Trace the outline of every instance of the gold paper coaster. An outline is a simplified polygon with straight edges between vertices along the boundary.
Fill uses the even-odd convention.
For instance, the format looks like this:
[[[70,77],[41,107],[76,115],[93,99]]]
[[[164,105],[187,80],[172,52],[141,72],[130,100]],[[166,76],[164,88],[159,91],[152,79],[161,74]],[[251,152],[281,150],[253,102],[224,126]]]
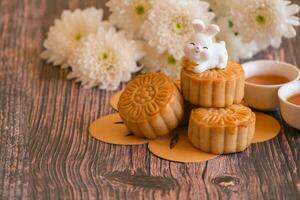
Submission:
[[[218,156],[213,154],[203,152],[193,147],[190,143],[187,136],[187,127],[181,127],[176,129],[172,134],[172,136],[160,138],[153,140],[149,140],[135,136],[129,132],[119,115],[120,114],[111,114],[113,115],[108,115],[101,118],[92,123],[90,127],[90,132],[93,137],[104,142],[122,145],[133,145],[149,143],[148,146],[149,150],[155,155],[161,158],[172,161],[181,162],[200,162],[212,159]],[[256,128],[254,138],[252,143],[257,143],[267,141],[277,136],[280,131],[280,125],[278,121],[272,117],[266,114],[258,112],[255,112],[256,116]],[[119,91],[111,98],[110,103],[116,110],[117,108],[118,101],[122,91]]]
[[[270,140],[278,135],[280,131],[280,125],[278,121],[274,118],[266,114],[259,112],[255,112],[256,116],[256,128],[254,137],[252,143],[257,143],[266,141]]]
[[[189,143],[187,133],[187,129],[185,128],[178,128],[171,134],[178,134],[176,139],[168,137],[159,138],[155,140],[151,140],[148,145],[149,150],[155,155],[159,157],[167,160],[186,163],[187,162],[200,162],[209,160],[214,158],[218,156],[218,155],[211,154],[203,152],[195,148]],[[176,140],[177,141],[172,141],[172,140]]]
[[[133,145],[149,143],[147,142],[150,141],[144,138],[138,137],[129,132],[129,131],[123,123],[123,122],[118,113],[117,114],[113,114],[105,116],[99,119],[92,123],[89,129],[91,135],[95,138],[104,142],[112,144],[129,145]]]
[[[117,107],[120,96],[123,91],[122,89],[121,91],[119,91],[112,96],[110,100],[110,104],[115,110],[119,110],[118,109]]]
[[[280,125],[278,121],[274,118],[266,114],[259,112],[255,112],[256,116],[256,131],[252,143],[257,143],[267,141],[275,137],[279,134],[280,130]],[[116,109],[117,109],[117,105],[119,100],[120,95],[122,91],[120,91],[113,96],[110,101],[111,105]]]
[[[275,137],[279,134],[280,130],[280,125],[278,121],[274,118],[266,114],[259,112],[255,112],[256,118],[256,123],[255,134],[252,143],[256,143],[263,142],[267,141]],[[117,109],[117,107],[120,95],[121,95],[122,91],[118,92],[111,98],[110,103],[113,108]]]

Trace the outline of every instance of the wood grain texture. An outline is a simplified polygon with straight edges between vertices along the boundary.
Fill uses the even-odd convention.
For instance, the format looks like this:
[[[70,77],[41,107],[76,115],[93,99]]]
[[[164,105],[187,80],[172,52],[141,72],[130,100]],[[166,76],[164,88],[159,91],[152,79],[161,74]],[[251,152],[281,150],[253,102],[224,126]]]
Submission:
[[[243,153],[221,156],[216,159],[203,163],[191,164],[181,164],[160,159],[150,153],[145,145],[131,146],[121,146],[105,144],[90,137],[88,133],[88,125],[99,117],[113,112],[109,105],[109,98],[113,93],[95,89],[85,90],[75,83],[65,79],[67,72],[42,61],[39,57],[47,30],[55,18],[59,17],[63,9],[72,9],[92,6],[103,7],[105,2],[100,0],[0,0],[0,199],[209,199],[300,199],[300,132],[290,127],[283,121],[278,112],[270,112],[282,123],[282,131],[278,137],[266,143],[254,144]],[[255,57],[260,58],[283,60],[300,66],[300,31],[298,27],[298,36],[290,40],[284,40],[281,48],[276,50],[271,48]]]

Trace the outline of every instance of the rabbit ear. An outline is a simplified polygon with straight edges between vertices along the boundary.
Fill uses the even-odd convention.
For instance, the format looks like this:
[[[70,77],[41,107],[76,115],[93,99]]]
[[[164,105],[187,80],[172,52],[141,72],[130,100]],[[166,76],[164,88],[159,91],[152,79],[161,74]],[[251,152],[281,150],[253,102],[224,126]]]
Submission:
[[[219,26],[212,24],[213,25],[209,25],[205,30],[205,34],[209,36],[214,37],[218,32],[219,34],[220,30]]]
[[[200,32],[204,31],[206,27],[203,21],[199,19],[194,19],[196,20],[193,20],[192,24],[194,29],[196,32]]]

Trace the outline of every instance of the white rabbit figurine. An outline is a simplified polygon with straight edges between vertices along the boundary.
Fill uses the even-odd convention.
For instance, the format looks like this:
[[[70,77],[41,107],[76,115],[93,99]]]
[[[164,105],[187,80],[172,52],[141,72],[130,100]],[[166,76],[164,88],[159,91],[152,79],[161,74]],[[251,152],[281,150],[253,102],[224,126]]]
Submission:
[[[224,41],[218,42],[220,43],[213,42],[213,38],[221,29],[216,25],[212,25],[206,26],[201,20],[197,19],[192,22],[194,30],[196,32],[187,45],[184,50],[186,57],[191,60],[198,64],[193,71],[196,73],[201,73],[209,69],[216,68],[223,69],[227,66],[228,56]]]

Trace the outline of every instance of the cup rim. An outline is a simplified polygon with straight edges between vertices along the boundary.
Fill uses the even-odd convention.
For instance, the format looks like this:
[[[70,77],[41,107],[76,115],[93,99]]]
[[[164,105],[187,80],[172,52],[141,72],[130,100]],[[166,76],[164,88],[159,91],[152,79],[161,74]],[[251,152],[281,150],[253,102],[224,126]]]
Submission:
[[[281,87],[287,84],[292,83],[299,80],[300,78],[300,69],[294,65],[286,62],[274,60],[261,59],[263,60],[255,60],[247,62],[241,64],[244,70],[244,66],[242,65],[248,64],[260,62],[265,62],[281,64],[285,65],[296,70],[298,73],[297,77],[285,83],[279,84],[267,85],[259,84],[248,82],[247,82],[245,78],[245,85],[253,86],[263,88],[276,88]]]
[[[290,85],[290,84],[294,84],[299,83],[300,85],[300,80],[296,81],[295,81],[291,83],[289,83],[279,88],[278,93],[278,97],[280,100],[286,104],[287,104],[293,107],[300,108],[300,105],[298,105],[291,103],[286,99],[282,97],[281,93],[285,88],[286,87]]]

